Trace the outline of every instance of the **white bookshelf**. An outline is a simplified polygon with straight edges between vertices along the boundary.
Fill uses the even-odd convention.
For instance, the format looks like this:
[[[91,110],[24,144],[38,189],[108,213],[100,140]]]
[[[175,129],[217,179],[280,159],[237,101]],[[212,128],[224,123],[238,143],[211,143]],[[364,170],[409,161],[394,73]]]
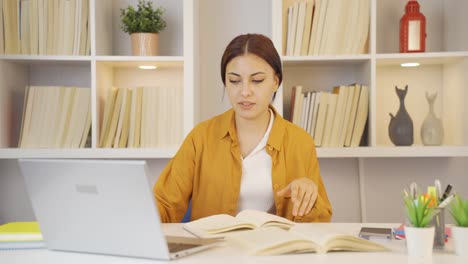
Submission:
[[[363,135],[367,140],[367,145],[356,148],[317,148],[318,157],[463,157],[468,155],[468,107],[463,103],[467,95],[468,76],[468,31],[462,26],[468,23],[468,19],[461,10],[468,10],[468,2],[461,0],[439,1],[435,0],[419,1],[422,13],[426,16],[427,26],[426,53],[399,54],[399,21],[404,12],[405,1],[379,0],[369,0],[371,3],[369,12],[370,18],[369,47],[368,54],[311,56],[282,56],[284,69],[282,99],[283,113],[285,117],[289,117],[291,86],[302,84],[306,91],[331,91],[332,87],[340,84],[361,83],[369,86],[369,119],[367,133]],[[414,145],[409,147],[394,147],[388,136],[389,113],[397,113],[399,102],[394,89],[395,84],[402,88],[405,84],[409,84],[409,92],[405,101],[405,105],[413,121],[414,129]],[[422,145],[420,137],[420,128],[428,111],[428,106],[425,96],[425,91],[438,93],[435,106],[436,115],[443,119],[445,136],[443,146],[427,147]],[[272,38],[278,50],[282,50],[285,42],[282,38],[286,19],[281,19],[282,5],[294,2],[287,0],[278,0],[272,2]],[[405,62],[419,62],[421,66],[414,68],[403,68],[399,65]]]
[[[183,138],[193,127],[198,117],[197,102],[193,101],[198,97],[197,91],[195,59],[197,18],[195,12],[197,3],[193,1],[173,0],[163,0],[153,1],[154,6],[162,6],[165,10],[164,17],[168,24],[167,28],[160,34],[159,56],[131,56],[130,36],[120,30],[120,9],[131,5],[136,6],[138,0],[90,0],[90,25],[91,55],[85,56],[14,55],[0,55],[0,75],[6,78],[0,78],[0,159],[55,157],[74,158],[116,158],[120,157],[135,158],[165,158],[172,157]],[[98,145],[104,106],[108,89],[114,86],[119,87],[155,86],[177,89],[180,95],[177,104],[181,114],[180,123],[180,142],[176,146],[146,149],[99,149]],[[86,149],[18,149],[17,145],[21,124],[24,90],[26,85],[52,85],[89,87],[91,91],[91,110],[92,116],[91,147]],[[138,65],[154,65],[159,67],[155,70],[139,70]]]

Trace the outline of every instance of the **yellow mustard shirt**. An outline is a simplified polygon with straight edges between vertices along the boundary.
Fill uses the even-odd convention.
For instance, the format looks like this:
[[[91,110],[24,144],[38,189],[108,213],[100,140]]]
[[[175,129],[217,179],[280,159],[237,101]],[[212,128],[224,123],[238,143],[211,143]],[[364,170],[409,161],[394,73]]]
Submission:
[[[162,222],[180,222],[186,211],[191,197],[192,201],[191,221],[204,217],[216,214],[226,214],[235,215],[237,210],[242,172],[242,165],[240,149],[235,128],[234,111],[231,109],[222,114],[199,124],[189,133],[179,150],[162,172],[153,189]],[[313,139],[307,132],[281,117],[271,105],[275,115],[273,126],[265,148],[272,158],[272,191],[274,195],[276,214],[297,222],[327,222],[331,221],[332,209],[319,170],[319,166]],[[318,188],[318,197],[315,204],[309,214],[299,217],[293,217],[292,212],[293,204],[290,198],[279,197],[275,193],[285,187],[293,180],[302,177],[307,177],[313,180]]]

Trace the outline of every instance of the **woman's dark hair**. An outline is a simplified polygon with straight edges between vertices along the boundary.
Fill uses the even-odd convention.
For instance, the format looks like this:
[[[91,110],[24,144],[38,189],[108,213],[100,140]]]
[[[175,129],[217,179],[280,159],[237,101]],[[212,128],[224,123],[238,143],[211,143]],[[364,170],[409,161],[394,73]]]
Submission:
[[[227,64],[234,58],[248,53],[253,54],[261,58],[267,62],[273,69],[279,81],[278,85],[282,84],[282,66],[280,57],[271,40],[267,37],[263,35],[259,34],[245,34],[238,36],[231,41],[226,48],[222,57],[221,64],[221,74],[222,80],[224,85],[226,85],[226,76],[225,78]],[[276,95],[276,91],[273,96],[273,101]]]

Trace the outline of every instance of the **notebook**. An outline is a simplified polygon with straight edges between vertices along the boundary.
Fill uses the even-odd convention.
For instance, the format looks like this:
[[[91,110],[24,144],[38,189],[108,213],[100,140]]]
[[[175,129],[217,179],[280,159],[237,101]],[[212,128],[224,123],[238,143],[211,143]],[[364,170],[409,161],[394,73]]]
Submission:
[[[27,190],[47,248],[53,250],[58,250],[127,256],[167,260],[177,258],[212,247],[216,244],[215,240],[202,239],[185,237],[165,237],[162,231],[159,215],[152,191],[151,185],[147,177],[148,169],[145,161],[99,160],[19,159],[20,170],[25,180]]]

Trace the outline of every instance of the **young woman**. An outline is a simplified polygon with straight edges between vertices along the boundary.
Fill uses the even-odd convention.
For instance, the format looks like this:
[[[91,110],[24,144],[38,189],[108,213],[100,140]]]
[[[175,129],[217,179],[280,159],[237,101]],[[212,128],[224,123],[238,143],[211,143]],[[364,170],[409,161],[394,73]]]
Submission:
[[[192,202],[191,221],[215,214],[227,214],[234,215],[245,209],[254,209],[269,212],[298,222],[305,221],[331,221],[332,209],[320,173],[313,139],[307,132],[284,119],[278,114],[271,104],[282,81],[282,69],[280,57],[269,38],[258,34],[246,34],[234,38],[226,48],[221,61],[221,76],[232,107],[227,112],[199,124],[187,136],[178,152],[163,171],[154,187],[154,191],[162,221],[167,222],[180,222],[186,212],[190,198]]]

